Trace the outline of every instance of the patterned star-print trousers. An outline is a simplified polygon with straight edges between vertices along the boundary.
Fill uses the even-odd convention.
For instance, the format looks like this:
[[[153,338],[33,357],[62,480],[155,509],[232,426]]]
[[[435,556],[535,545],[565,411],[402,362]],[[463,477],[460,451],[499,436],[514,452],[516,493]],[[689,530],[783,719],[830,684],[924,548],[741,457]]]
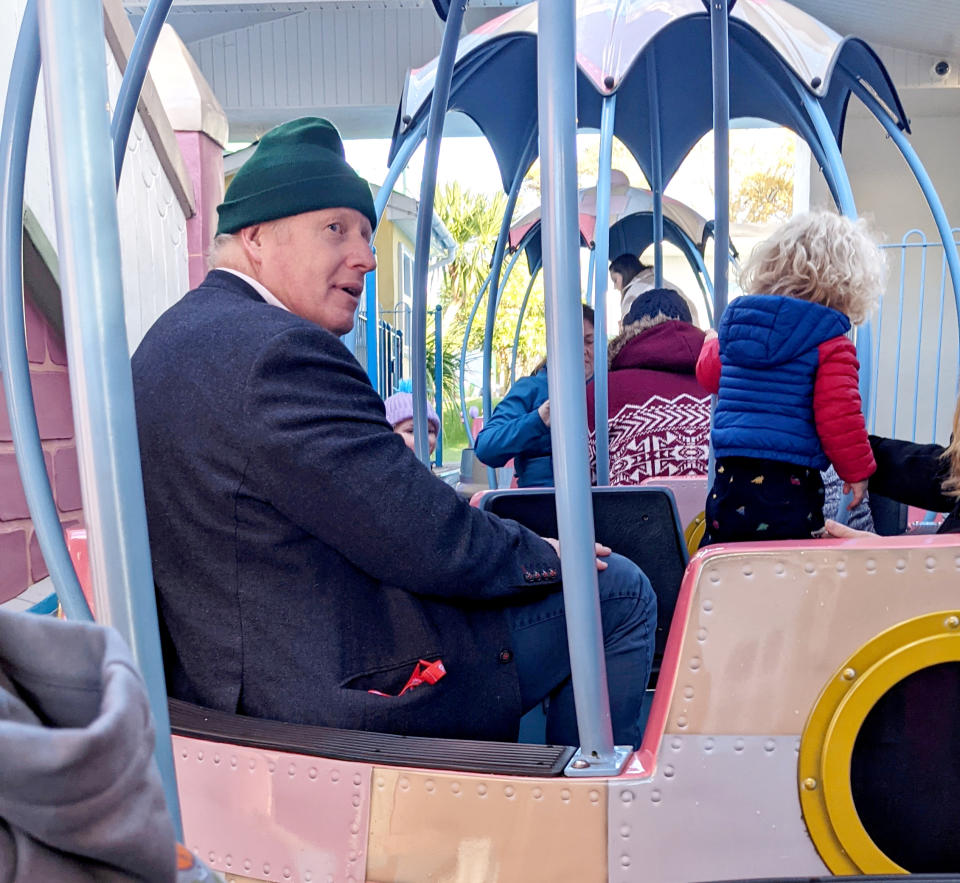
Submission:
[[[824,487],[818,469],[774,460],[743,457],[725,457],[717,460],[715,479],[707,497],[705,508],[706,531],[701,546],[725,542],[768,540],[809,539],[823,528]]]

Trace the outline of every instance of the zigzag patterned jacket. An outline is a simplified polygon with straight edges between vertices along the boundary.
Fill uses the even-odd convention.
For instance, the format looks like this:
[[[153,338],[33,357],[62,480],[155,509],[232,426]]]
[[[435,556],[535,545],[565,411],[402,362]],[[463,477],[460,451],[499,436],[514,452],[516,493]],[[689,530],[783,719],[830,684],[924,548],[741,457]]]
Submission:
[[[610,343],[609,353],[608,398],[610,464],[610,484],[615,485],[635,485],[649,477],[707,474],[710,396],[695,378],[696,361],[704,340],[704,332],[684,321],[668,321],[638,333],[629,327]],[[588,420],[591,468],[595,475],[595,423],[593,382],[588,385]]]
[[[718,393],[712,436],[716,457],[738,456],[771,459],[825,470],[831,462],[844,482],[866,480],[876,469],[864,423],[858,386],[859,365],[853,343],[845,336],[850,327],[849,319],[837,310],[793,298],[770,295],[748,295],[737,298],[727,308],[720,323],[719,336],[706,342],[697,365],[697,377],[707,390]]]

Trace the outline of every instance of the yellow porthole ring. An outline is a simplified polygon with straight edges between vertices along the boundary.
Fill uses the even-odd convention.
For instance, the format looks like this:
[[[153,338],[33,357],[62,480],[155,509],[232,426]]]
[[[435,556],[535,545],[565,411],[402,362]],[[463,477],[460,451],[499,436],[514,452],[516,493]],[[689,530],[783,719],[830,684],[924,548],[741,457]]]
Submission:
[[[854,744],[866,717],[880,698],[897,683],[915,672],[940,663],[960,661],[960,612],[945,611],[915,618],[895,626],[872,639],[849,658],[824,688],[811,713],[801,739],[798,767],[800,800],[808,830],[819,853],[831,871],[837,874],[907,873],[875,845],[861,822],[854,803],[850,782],[850,766]]]

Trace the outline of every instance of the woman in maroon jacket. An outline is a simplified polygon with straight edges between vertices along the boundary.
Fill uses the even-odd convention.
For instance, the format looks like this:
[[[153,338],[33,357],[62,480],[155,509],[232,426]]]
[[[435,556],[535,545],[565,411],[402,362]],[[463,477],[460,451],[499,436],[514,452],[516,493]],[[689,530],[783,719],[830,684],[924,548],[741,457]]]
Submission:
[[[710,397],[695,378],[695,367],[704,339],[704,332],[694,326],[689,308],[683,298],[673,289],[653,289],[638,296],[624,320],[623,331],[609,343],[608,408],[611,485],[636,485],[648,477],[699,475],[706,474],[710,423]],[[595,421],[593,383],[588,388],[587,404],[591,466],[595,476]]]

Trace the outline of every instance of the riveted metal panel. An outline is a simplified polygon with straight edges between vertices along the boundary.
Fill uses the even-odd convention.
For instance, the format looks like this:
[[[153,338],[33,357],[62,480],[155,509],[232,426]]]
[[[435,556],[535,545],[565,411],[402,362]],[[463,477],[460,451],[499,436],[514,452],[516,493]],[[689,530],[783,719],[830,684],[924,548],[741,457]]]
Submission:
[[[614,883],[642,880],[646,883],[758,877],[813,876],[829,874],[808,836],[801,814],[796,781],[799,736],[673,736],[665,736],[655,776],[642,781],[612,780],[609,785],[609,880]]]
[[[793,543],[781,548],[752,545],[741,552],[714,550],[695,563],[700,566],[678,663],[677,676],[666,721],[667,734],[798,734],[822,687],[845,658],[884,629],[921,614],[955,607],[960,564],[960,544],[946,536],[878,540],[870,544]]]
[[[496,881],[541,881],[583,883],[606,881],[606,780],[544,780],[510,777],[487,777],[400,770],[378,767],[374,770],[367,877],[370,882],[413,881],[492,883]]]
[[[356,883],[364,882],[371,771],[372,766],[242,747],[175,736],[173,742],[186,845],[216,870],[279,883]]]

